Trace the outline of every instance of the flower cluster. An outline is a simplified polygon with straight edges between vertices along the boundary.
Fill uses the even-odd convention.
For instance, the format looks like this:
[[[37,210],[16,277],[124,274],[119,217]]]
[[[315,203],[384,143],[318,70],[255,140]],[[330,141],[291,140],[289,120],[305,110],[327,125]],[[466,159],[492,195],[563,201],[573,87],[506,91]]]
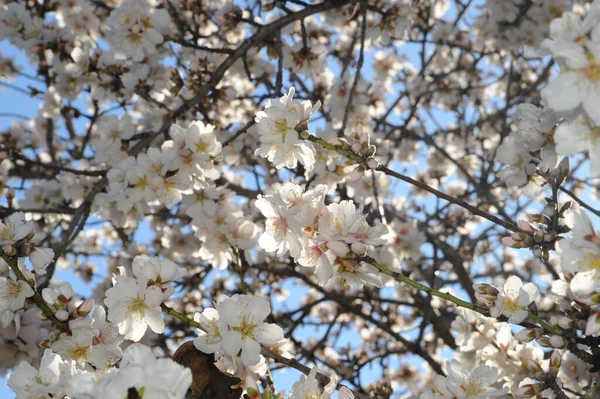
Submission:
[[[249,366],[255,365],[260,362],[261,344],[274,345],[283,339],[283,330],[277,325],[264,322],[265,318],[272,312],[268,301],[262,298],[236,294],[231,297],[224,296],[219,299],[213,308],[207,308],[201,313],[196,313],[193,319],[204,328],[194,340],[194,344],[197,349],[205,353],[214,353],[218,358],[226,354],[230,356],[239,356],[244,365]]]
[[[480,366],[471,372],[466,369],[458,360],[453,360],[446,363],[446,367],[447,377],[439,376],[435,378],[433,390],[429,393],[425,393],[420,396],[421,399],[431,399],[439,397],[445,398],[474,399],[482,399],[501,396],[508,393],[508,388],[506,387],[499,389],[492,387],[496,384],[498,377],[498,371],[496,368],[487,366]]]
[[[54,251],[50,248],[39,247],[46,236],[45,233],[34,233],[34,223],[31,221],[25,221],[25,215],[21,212],[17,212],[0,222],[0,245],[4,253],[9,256],[16,255],[20,257],[28,256],[33,266],[36,273],[42,275],[46,273],[45,266],[54,260]]]
[[[361,287],[365,282],[378,286],[382,285],[376,269],[356,258],[366,255],[369,246],[384,244],[388,228],[380,224],[372,226],[366,221],[366,216],[362,211],[362,207],[357,208],[351,200],[325,205],[327,186],[321,185],[305,192],[298,184],[286,183],[277,190],[277,194],[260,197],[256,202],[256,206],[267,219],[265,232],[259,237],[259,246],[267,252],[274,252],[279,256],[290,254],[302,266],[313,268],[321,285],[325,285],[331,278],[354,287]]]
[[[148,326],[156,333],[163,333],[165,325],[161,315],[161,309],[160,305],[172,295],[174,291],[171,282],[181,277],[182,273],[174,262],[165,259],[151,258],[142,255],[133,259],[133,277],[123,274],[113,277],[113,287],[107,290],[104,302],[108,309],[107,319],[118,326],[119,333],[125,336],[126,340],[139,341],[144,335]]]
[[[201,187],[209,180],[216,180],[220,173],[214,168],[213,159],[221,153],[221,145],[216,139],[213,126],[195,120],[186,128],[176,125],[172,126],[170,132],[172,139],[164,142],[160,148],[153,147],[135,157],[131,156],[125,158],[108,172],[109,189],[107,194],[99,196],[98,211],[112,219],[119,225],[125,225],[127,214],[135,214],[134,220],[138,219],[143,212],[147,212],[150,206],[161,204],[171,209],[176,202],[181,201],[184,194],[191,194],[195,187]],[[117,131],[121,132],[128,127],[120,126]],[[111,151],[112,146],[104,146],[107,151]]]
[[[277,168],[296,168],[298,161],[306,167],[311,167],[315,162],[314,149],[311,144],[304,142],[299,142],[299,134],[308,128],[308,119],[321,106],[319,101],[313,106],[310,101],[299,102],[293,99],[295,90],[292,86],[287,94],[278,99],[267,100],[264,111],[257,111],[255,120],[258,126],[258,131],[261,145],[256,151],[256,155],[266,158]],[[295,129],[301,129],[300,133]]]
[[[548,107],[565,117],[556,131],[555,138],[557,153],[561,155],[572,155],[587,150],[590,158],[590,173],[595,176],[600,175],[600,148],[596,132],[600,123],[600,112],[597,104],[600,91],[600,44],[598,3],[596,2],[584,18],[572,12],[565,12],[561,18],[553,20],[550,26],[550,39],[545,39],[540,45],[539,53],[550,54],[561,65],[561,73],[542,90],[541,94]]]

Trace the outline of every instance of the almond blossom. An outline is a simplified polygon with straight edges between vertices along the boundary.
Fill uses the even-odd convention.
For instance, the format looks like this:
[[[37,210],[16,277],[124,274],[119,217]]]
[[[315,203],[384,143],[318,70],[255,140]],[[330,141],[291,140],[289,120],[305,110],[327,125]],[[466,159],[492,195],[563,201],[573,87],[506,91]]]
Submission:
[[[519,277],[515,276],[510,276],[506,281],[502,290],[500,290],[494,305],[490,310],[491,317],[497,317],[503,315],[509,318],[508,321],[511,323],[520,323],[526,319],[528,315],[527,307],[539,297],[539,289],[532,283],[528,283],[524,285]]]
[[[142,338],[146,331],[148,326],[156,333],[163,333],[165,326],[164,321],[161,316],[161,310],[160,305],[164,299],[162,291],[158,286],[154,285],[147,287],[145,281],[139,281],[132,277],[126,276],[119,276],[115,278],[114,286],[107,290],[104,302],[108,309],[107,319],[117,325],[119,329],[119,333],[125,336],[125,338],[134,341],[138,341]]]
[[[308,118],[321,106],[319,101],[313,106],[310,101],[299,102],[293,99],[295,90],[292,86],[287,94],[278,99],[267,100],[264,111],[257,111],[255,119],[258,125],[258,131],[260,136],[261,146],[256,151],[256,155],[266,158],[278,168],[284,167],[295,168],[298,161],[308,168],[315,163],[314,152],[312,145],[299,141],[299,134],[295,129],[300,123],[307,123]]]
[[[276,344],[283,339],[283,330],[277,325],[263,322],[265,318],[271,313],[269,302],[262,298],[236,294],[231,297],[222,296],[216,304],[216,310],[205,309],[202,315],[196,316],[196,320],[208,330],[194,340],[195,347],[207,353],[225,353],[232,356],[240,356],[244,365],[249,366],[257,364],[260,360],[261,344],[272,345]]]

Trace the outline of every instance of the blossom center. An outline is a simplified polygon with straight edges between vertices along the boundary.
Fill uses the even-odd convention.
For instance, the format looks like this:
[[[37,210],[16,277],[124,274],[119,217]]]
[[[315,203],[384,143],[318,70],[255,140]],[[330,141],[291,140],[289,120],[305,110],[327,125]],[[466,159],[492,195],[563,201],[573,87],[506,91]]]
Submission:
[[[7,300],[18,297],[22,287],[17,283],[14,282],[10,280],[9,279],[4,294],[3,296],[2,294],[2,299]]]
[[[600,64],[597,60],[592,57],[587,57],[591,59],[589,59],[589,63],[584,67],[579,70],[585,75],[587,79],[593,82],[600,80]]]
[[[504,311],[505,310],[511,313],[515,313],[521,310],[525,309],[525,307],[523,306],[519,306],[516,299],[507,298],[503,298],[502,303]]]
[[[233,327],[233,330],[235,330],[240,332],[242,336],[242,340],[244,340],[248,337],[253,339],[256,340],[256,336],[254,335],[253,331],[257,326],[257,324],[255,324],[247,320],[246,316],[243,316],[241,325],[238,327]]]
[[[467,398],[471,397],[475,397],[485,391],[485,388],[482,388],[481,383],[482,382],[477,380],[475,381],[469,381],[468,385],[467,386],[461,385],[461,390],[462,388],[465,392]]]
[[[600,254],[586,253],[582,258],[579,263],[579,267],[584,271],[593,271],[600,272]]]
[[[208,331],[205,338],[206,342],[206,344],[210,345],[218,343],[221,339],[220,337],[220,333],[216,320],[210,320],[208,323],[208,327],[207,329]]]
[[[144,299],[140,297],[135,297],[137,298],[132,298],[127,301],[127,307],[129,311],[140,313],[147,309],[147,305]]]

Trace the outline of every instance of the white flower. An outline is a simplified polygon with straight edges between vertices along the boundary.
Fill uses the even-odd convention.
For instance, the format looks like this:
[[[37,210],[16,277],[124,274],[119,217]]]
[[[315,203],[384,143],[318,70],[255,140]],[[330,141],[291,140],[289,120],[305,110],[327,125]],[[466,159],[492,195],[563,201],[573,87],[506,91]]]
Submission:
[[[172,282],[182,277],[184,273],[183,269],[179,267],[172,261],[168,259],[160,259],[156,257],[151,258],[145,255],[138,255],[133,259],[132,268],[134,275],[141,281],[147,280],[147,285],[154,285],[159,287],[163,293],[163,300],[167,300],[174,292],[174,288]]]
[[[161,310],[160,305],[163,301],[163,294],[158,286],[154,286],[146,287],[145,281],[141,283],[132,277],[124,276],[120,276],[116,278],[114,286],[106,291],[106,297],[104,302],[108,308],[108,312],[107,319],[112,322],[118,325],[120,334],[133,341],[138,341],[142,338],[146,331],[148,326],[156,333],[163,333],[165,325],[161,315]]]
[[[119,345],[120,345],[124,338],[118,334],[118,328],[115,324],[106,321],[106,312],[103,306],[97,306],[92,313],[93,320],[92,327],[95,331],[95,335],[93,339],[93,345],[87,356],[89,362],[97,368],[107,367],[115,363],[121,358],[123,352]]]
[[[506,281],[502,290],[498,295],[494,305],[490,310],[491,317],[497,317],[501,314],[509,318],[509,323],[520,323],[526,319],[528,315],[527,307],[539,297],[539,289],[532,283],[523,284],[520,278],[516,276],[510,276]]]
[[[109,29],[107,36],[108,41],[116,48],[123,51],[126,55],[130,55],[134,61],[140,61],[144,58],[145,54],[152,54],[156,52],[156,46],[164,41],[161,33],[166,31],[170,22],[170,18],[168,12],[164,9],[154,9],[144,0],[130,0],[124,2],[112,11],[107,21]]]
[[[330,378],[330,381],[326,387],[322,390],[316,377],[317,369],[313,367],[308,376],[302,375],[299,381],[295,382],[292,388],[288,399],[329,399],[336,388],[339,378],[335,375]],[[338,399],[352,399],[355,397],[348,388],[342,387],[339,392]]]
[[[16,311],[24,307],[25,299],[34,295],[34,291],[28,283],[24,281],[16,281],[11,278],[1,276],[0,279],[0,313],[1,313],[7,310]]]
[[[569,285],[570,291],[582,301],[585,297],[600,289],[600,238],[596,233],[590,220],[584,212],[569,211],[566,216],[569,227],[572,227],[573,235],[566,239],[559,241],[558,245],[561,250],[561,268],[565,274],[570,273],[576,274],[570,281]]]
[[[439,375],[435,375],[433,383],[433,389],[420,395],[420,399],[448,398],[449,399],[454,398],[454,395],[448,390],[447,385],[448,380],[446,377]]]
[[[192,381],[191,371],[168,358],[162,358],[156,359],[149,347],[137,343],[129,346],[124,352],[119,369],[102,370],[91,373],[85,372],[80,372],[74,375],[69,382],[67,393],[70,397],[86,399],[107,399],[137,397],[147,399],[160,399],[164,398],[183,399]]]
[[[63,335],[59,340],[52,344],[51,349],[66,359],[72,359],[82,366],[88,361],[88,354],[91,348],[94,335],[94,332],[91,327],[92,320],[88,318],[73,320],[69,322],[69,326],[72,333],[71,335]]]
[[[333,268],[326,254],[327,248],[324,244],[320,244],[313,240],[309,240],[308,243],[303,246],[301,254],[297,261],[302,266],[315,268],[314,269],[320,285],[325,285],[333,273]]]
[[[479,366],[471,373],[464,368],[461,363],[456,360],[453,360],[446,363],[446,369],[448,377],[446,384],[447,389],[458,399],[468,398],[471,399],[484,399],[490,397],[502,396],[508,393],[508,388],[497,389],[489,387],[497,382],[498,372],[496,368],[488,366]]]
[[[26,362],[21,362],[13,371],[8,380],[8,386],[14,390],[17,394],[17,398],[47,398],[49,393],[56,397],[61,397],[64,390],[64,381],[61,377],[61,365],[63,362],[60,356],[54,353],[50,350],[46,349],[42,357],[40,366],[38,371]]]
[[[227,331],[220,331],[223,341],[223,350],[228,354],[234,356],[239,354],[244,364],[248,366],[260,362],[260,344],[274,345],[283,339],[283,330],[277,325],[263,322],[271,311],[269,303],[266,299],[236,294],[230,298],[226,298],[217,303],[216,307],[222,320],[230,327]]]
[[[350,235],[358,231],[366,217],[362,212],[362,205],[358,210],[352,200],[345,200],[338,203],[333,203],[327,206],[327,211],[319,218],[318,229],[319,234],[327,241],[345,241],[351,244],[354,240]]]
[[[222,333],[228,330],[228,325],[224,321],[220,320],[219,312],[213,308],[207,308],[201,314],[197,312],[194,316],[194,321],[199,322],[206,331],[200,331],[199,335],[194,340],[195,347],[202,352],[207,353],[215,353],[215,356],[218,360],[223,354],[222,345],[223,347]]]
[[[313,106],[309,101],[304,101],[301,105],[297,100],[293,100],[295,89],[291,87],[287,95],[282,96],[279,100],[273,99],[267,102],[264,111],[257,111],[255,120],[258,124],[261,146],[256,150],[255,154],[267,159],[274,164],[276,168],[288,167],[295,168],[299,160],[305,167],[310,167],[315,163],[314,150],[311,144],[298,141],[298,132],[294,129],[301,122],[306,122],[311,115],[320,107],[320,101]]]
[[[600,112],[598,108],[600,101],[600,42],[590,41],[583,47],[575,42],[560,40],[551,41],[547,39],[542,46],[549,50],[555,59],[564,62],[564,66],[559,76],[548,84],[541,92],[542,97],[554,111],[569,111],[582,104],[584,110],[592,117],[600,117]]]
[[[11,215],[2,222],[0,222],[0,245],[14,244],[16,242],[23,239],[32,233],[34,228],[33,222],[29,221],[25,221],[24,213],[18,212]]]
[[[265,197],[259,196],[255,203],[255,205],[267,219],[265,232],[260,237],[258,241],[259,246],[268,252],[277,252],[277,256],[282,256],[289,250],[292,257],[299,257],[302,246],[299,237],[300,227],[295,219],[293,214],[278,197],[270,196]]]
[[[595,176],[600,176],[600,112],[595,116],[586,117],[584,114],[580,114],[574,121],[565,121],[560,124],[555,132],[556,152],[561,155],[574,155],[580,152],[588,151],[590,162],[590,175]]]

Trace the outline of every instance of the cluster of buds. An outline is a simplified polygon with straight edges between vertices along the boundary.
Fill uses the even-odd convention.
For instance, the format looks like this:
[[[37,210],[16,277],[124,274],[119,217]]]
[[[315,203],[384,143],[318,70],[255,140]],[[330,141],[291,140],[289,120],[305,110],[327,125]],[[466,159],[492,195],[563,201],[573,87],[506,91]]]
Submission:
[[[557,239],[560,239],[560,235],[570,231],[569,227],[562,223],[565,213],[572,205],[570,201],[565,202],[559,209],[558,204],[554,202],[549,198],[546,198],[547,205],[545,206],[542,214],[526,214],[527,220],[518,220],[518,226],[521,232],[515,232],[501,240],[504,245],[514,248],[530,248],[533,254],[545,262],[549,260],[550,255],[549,251],[553,249]]]
[[[546,372],[542,369],[541,365],[532,359],[528,360],[526,366],[533,380],[527,379],[524,384],[519,387],[515,392],[515,396],[524,398],[539,397],[541,393],[557,384],[556,380],[561,364],[561,356],[559,351],[554,351],[549,360],[548,372]]]
[[[46,237],[44,233],[34,232],[34,223],[30,221],[26,221],[23,212],[15,212],[0,223],[0,245],[3,254],[12,257],[29,257],[32,264],[36,272],[41,275],[46,273],[45,266],[54,260],[54,251],[50,248],[43,248],[39,246]]]
[[[71,320],[78,319],[86,316],[93,310],[94,304],[94,299],[88,299],[80,303],[76,298],[73,289],[69,283],[64,283],[55,288],[45,288],[42,292],[42,297],[52,309],[57,319],[65,322]]]
[[[349,150],[360,157],[366,160],[366,166],[370,169],[375,169],[379,166],[379,162],[375,158],[376,146],[370,143],[370,136],[366,129],[361,124],[357,124],[353,131],[352,142],[342,139],[339,140],[340,144],[343,149]],[[353,171],[353,178],[360,178],[366,169],[364,165],[360,165]]]
[[[494,304],[500,291],[496,287],[489,284],[481,283],[483,284],[474,284],[473,287],[475,292],[475,296],[478,302],[488,308]]]
[[[547,348],[564,349],[566,346],[566,342],[565,340],[562,336],[556,335],[549,336],[551,337],[544,336],[536,338],[536,342],[541,346]]]

